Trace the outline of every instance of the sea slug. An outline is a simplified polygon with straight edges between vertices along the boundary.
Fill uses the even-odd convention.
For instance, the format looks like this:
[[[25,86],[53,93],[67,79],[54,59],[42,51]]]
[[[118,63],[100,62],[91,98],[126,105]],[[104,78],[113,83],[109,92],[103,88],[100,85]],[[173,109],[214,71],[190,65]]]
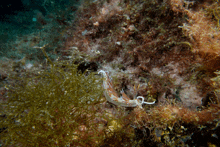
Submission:
[[[123,90],[121,92],[122,95],[119,98],[115,90],[114,89],[113,85],[108,75],[105,70],[100,70],[98,73],[100,74],[101,73],[104,79],[103,78],[103,82],[104,94],[106,98],[109,102],[119,106],[128,107],[134,107],[138,106],[142,108],[142,105],[145,104],[154,104],[155,102],[156,101],[152,102],[144,102],[144,97],[140,96],[137,96],[137,98],[133,100],[132,100],[125,94]]]

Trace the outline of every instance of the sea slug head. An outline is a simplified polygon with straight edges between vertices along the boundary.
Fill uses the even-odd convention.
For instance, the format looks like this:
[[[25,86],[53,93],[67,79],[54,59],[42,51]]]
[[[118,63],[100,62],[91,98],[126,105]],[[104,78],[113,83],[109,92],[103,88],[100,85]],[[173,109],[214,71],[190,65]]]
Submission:
[[[100,74],[105,74],[107,73],[103,70],[101,70],[97,73]]]
[[[107,75],[106,71],[102,70],[101,69],[98,73],[98,74],[102,74],[102,76],[106,78],[107,76]]]

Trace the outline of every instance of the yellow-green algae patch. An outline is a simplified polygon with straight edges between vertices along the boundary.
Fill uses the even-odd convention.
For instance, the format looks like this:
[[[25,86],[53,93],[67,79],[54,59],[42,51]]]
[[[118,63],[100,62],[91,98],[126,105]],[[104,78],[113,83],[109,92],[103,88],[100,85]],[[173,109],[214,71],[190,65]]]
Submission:
[[[6,85],[8,91],[7,96],[8,97],[6,102],[0,104],[1,113],[6,117],[0,120],[0,127],[4,130],[1,134],[1,141],[3,145],[28,146],[65,146],[69,145],[88,146],[95,143],[96,139],[92,138],[99,135],[95,134],[101,132],[96,131],[97,127],[94,120],[98,118],[102,120],[102,115],[101,117],[96,114],[100,103],[101,103],[101,97],[103,93],[101,85],[101,78],[93,73],[88,72],[80,73],[77,70],[77,65],[70,63],[58,62],[60,63],[51,63],[51,68],[46,69],[43,71],[39,71],[39,75],[29,78],[20,78],[16,77],[17,83],[13,85]]]

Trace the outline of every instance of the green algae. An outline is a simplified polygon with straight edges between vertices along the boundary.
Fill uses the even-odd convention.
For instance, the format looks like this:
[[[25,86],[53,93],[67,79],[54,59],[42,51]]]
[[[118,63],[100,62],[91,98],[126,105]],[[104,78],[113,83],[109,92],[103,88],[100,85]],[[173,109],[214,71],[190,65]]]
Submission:
[[[17,83],[6,86],[8,91],[7,96],[7,101],[0,104],[1,110],[1,114],[4,114],[4,118],[0,120],[0,128],[4,128],[0,135],[1,135],[1,140],[3,145],[7,146],[11,145],[20,146],[63,146],[74,145],[85,146],[91,143],[93,140],[92,136],[95,136],[94,130],[97,129],[91,122],[96,116],[96,112],[93,108],[101,103],[101,97],[103,93],[101,86],[101,79],[95,73],[91,73],[87,71],[83,73],[77,71],[78,66],[74,64],[66,62],[53,62],[49,60],[51,66],[44,70],[38,72],[38,75],[30,77],[16,77]],[[84,134],[80,133],[78,129],[83,127],[86,128]],[[88,137],[82,139],[81,137],[90,132],[91,134],[86,136]]]

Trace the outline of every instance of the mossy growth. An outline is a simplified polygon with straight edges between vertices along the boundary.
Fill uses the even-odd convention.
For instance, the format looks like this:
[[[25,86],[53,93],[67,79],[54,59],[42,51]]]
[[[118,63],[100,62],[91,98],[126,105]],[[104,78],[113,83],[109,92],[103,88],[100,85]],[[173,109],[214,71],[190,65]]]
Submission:
[[[216,74],[216,75],[217,76],[211,79],[213,87],[215,88],[215,93],[216,91],[215,96],[217,92],[218,95],[220,92],[220,71],[213,72]],[[211,100],[215,102],[214,103],[220,104],[220,98],[218,97],[213,100]]]
[[[8,93],[7,95],[8,99],[6,102],[0,104],[0,111],[5,117],[0,120],[1,136],[0,140],[3,145],[8,146],[12,145],[15,146],[29,146],[27,147],[36,146],[89,146],[94,145],[96,140],[93,136],[100,136],[99,131],[97,131],[97,126],[93,119],[102,119],[102,116],[97,116],[97,109],[102,101],[100,100],[103,93],[101,85],[102,81],[100,77],[95,75],[95,73],[86,72],[82,73],[77,71],[77,65],[71,63],[59,62],[60,63],[51,62],[51,66],[47,70],[39,71],[39,75],[30,78],[22,78],[22,82],[12,85],[7,85]]]

